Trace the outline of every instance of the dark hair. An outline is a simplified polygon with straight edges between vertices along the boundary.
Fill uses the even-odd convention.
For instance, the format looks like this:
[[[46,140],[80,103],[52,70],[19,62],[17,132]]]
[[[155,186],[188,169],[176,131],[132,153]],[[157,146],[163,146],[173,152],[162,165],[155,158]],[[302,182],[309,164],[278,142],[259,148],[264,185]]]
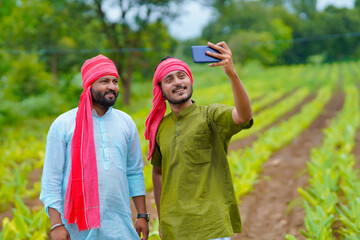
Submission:
[[[162,58],[155,68],[154,71],[155,72],[157,68],[160,64],[162,62],[166,60],[172,58],[176,58],[171,56],[167,56],[163,58]]]

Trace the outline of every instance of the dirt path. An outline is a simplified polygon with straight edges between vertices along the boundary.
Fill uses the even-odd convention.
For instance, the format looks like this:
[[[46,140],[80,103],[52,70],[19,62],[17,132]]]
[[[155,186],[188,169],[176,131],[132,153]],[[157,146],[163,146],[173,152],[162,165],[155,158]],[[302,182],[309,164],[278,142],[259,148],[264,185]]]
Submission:
[[[327,126],[331,119],[342,106],[344,97],[343,93],[336,93],[326,106],[320,116],[314,121],[312,125],[301,134],[288,146],[275,153],[268,162],[263,165],[262,179],[255,187],[253,191],[244,197],[239,207],[243,223],[243,233],[235,235],[231,240],[240,240],[244,239],[249,240],[271,240],[284,239],[285,235],[289,233],[300,239],[305,239],[299,232],[299,228],[303,228],[304,212],[301,205],[301,198],[297,191],[297,187],[305,187],[307,184],[307,178],[306,163],[309,159],[311,149],[321,143],[322,135],[322,129]]]

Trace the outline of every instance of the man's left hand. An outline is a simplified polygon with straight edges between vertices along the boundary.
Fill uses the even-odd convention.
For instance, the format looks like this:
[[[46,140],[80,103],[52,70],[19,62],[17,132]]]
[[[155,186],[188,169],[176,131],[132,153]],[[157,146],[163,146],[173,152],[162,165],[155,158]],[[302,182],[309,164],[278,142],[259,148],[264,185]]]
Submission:
[[[149,230],[149,226],[147,220],[144,218],[138,218],[135,224],[135,228],[140,238],[141,237],[141,232],[143,236],[141,239],[142,240],[147,240],[148,238]]]
[[[221,60],[221,61],[209,64],[210,67],[221,66],[222,66],[225,72],[229,77],[233,74],[236,74],[236,72],[233,64],[232,53],[230,49],[224,41],[223,41],[216,44],[210,43],[209,41],[208,46],[220,52],[221,53],[215,53],[208,51],[207,52],[208,55],[217,58]]]

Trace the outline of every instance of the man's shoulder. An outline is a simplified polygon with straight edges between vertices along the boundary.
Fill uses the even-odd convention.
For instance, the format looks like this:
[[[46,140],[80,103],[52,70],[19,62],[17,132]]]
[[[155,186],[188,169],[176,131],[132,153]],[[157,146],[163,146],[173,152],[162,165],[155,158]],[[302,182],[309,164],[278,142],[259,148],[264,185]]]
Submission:
[[[113,108],[112,111],[113,111],[112,113],[117,117],[123,118],[127,120],[133,121],[131,116],[127,113],[121,110]]]
[[[213,109],[222,108],[226,108],[231,107],[231,106],[219,103],[213,103],[203,106],[207,108],[205,109]]]
[[[111,116],[112,120],[117,122],[120,123],[120,122],[125,124],[129,127],[136,128],[136,125],[134,121],[131,116],[127,113],[121,110],[113,108],[112,110],[112,114]]]
[[[171,118],[171,112],[167,114],[163,116],[163,117],[160,122],[158,126],[157,133],[157,135],[161,133],[159,132],[163,132],[163,129],[167,127],[165,126],[169,126],[167,125],[172,121]]]
[[[196,108],[194,112],[193,113],[197,115],[198,114],[205,116],[213,116],[214,114],[215,113],[219,111],[225,110],[229,108],[233,108],[233,107],[226,105],[218,103],[210,103],[212,104],[202,105],[196,105]]]
[[[172,113],[171,112],[165,115],[164,116],[161,120],[159,124],[159,127],[165,124],[170,121],[173,121],[171,119],[171,115]]]
[[[218,122],[219,121],[223,121],[223,120],[227,122],[230,118],[232,122],[232,112],[234,108],[234,106],[222,104],[220,103],[214,103],[207,105],[199,106],[198,114],[207,118],[207,121],[211,122],[214,121]]]
[[[117,114],[125,116],[129,116],[130,118],[130,115],[123,111],[119,109],[113,108],[112,107],[112,111],[116,114]]]
[[[75,125],[76,116],[77,112],[77,108],[74,108],[58,116],[53,122],[51,126],[49,131],[51,131],[51,129],[58,129],[56,130],[62,132],[66,132],[70,129],[73,129]]]
[[[76,116],[78,108],[74,108],[70,110],[64,113],[63,113],[57,117],[54,121],[54,123],[73,122],[76,118]]]
[[[211,104],[203,105],[196,105],[196,110],[205,111],[212,110],[220,108],[224,108],[229,107],[229,106],[219,103],[209,103]]]
[[[171,117],[171,112],[169,113],[164,115],[163,120],[166,119],[170,119]]]
[[[213,103],[208,105],[202,106],[204,110],[208,112],[211,116],[212,115],[217,112],[224,112],[229,111],[231,112],[234,108],[234,106],[222,104],[220,103]]]

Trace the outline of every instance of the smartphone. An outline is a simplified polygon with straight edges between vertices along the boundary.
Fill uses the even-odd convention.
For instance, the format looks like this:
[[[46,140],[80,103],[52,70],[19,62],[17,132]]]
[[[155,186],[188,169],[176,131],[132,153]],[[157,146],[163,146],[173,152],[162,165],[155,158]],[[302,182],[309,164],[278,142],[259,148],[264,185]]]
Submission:
[[[210,51],[216,53],[220,53],[220,52],[206,45],[202,46],[194,46],[190,47],[192,48],[193,61],[196,63],[205,63],[218,62],[222,60],[215,58],[206,54],[206,51]]]

